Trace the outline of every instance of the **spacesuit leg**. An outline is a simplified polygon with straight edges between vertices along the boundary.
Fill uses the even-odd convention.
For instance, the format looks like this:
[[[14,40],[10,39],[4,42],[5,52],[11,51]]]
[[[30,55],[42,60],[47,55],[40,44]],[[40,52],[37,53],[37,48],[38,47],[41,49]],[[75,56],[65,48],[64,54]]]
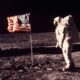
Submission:
[[[66,65],[63,69],[63,71],[70,70],[72,70],[74,67],[74,62],[73,62],[71,54],[72,50],[72,46],[70,42],[64,41],[62,50],[64,59],[66,63]]]

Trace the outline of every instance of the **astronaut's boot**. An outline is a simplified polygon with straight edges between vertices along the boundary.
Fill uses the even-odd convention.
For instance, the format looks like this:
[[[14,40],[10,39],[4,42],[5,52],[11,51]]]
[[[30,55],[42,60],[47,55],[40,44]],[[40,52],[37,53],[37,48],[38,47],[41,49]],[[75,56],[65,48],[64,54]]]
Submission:
[[[70,71],[74,70],[75,64],[74,66],[74,62],[72,58],[71,53],[69,53],[68,49],[67,51],[63,53],[64,59],[66,64],[64,68],[61,70],[66,71]]]
[[[73,71],[75,67],[74,63],[70,64],[72,65],[65,65],[65,67],[61,70],[64,71]]]

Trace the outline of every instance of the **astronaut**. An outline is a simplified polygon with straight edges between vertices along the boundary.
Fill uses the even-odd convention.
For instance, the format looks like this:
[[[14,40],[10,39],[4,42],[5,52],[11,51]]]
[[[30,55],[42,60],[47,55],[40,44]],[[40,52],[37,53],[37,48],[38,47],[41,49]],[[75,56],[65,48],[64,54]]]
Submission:
[[[69,15],[63,18],[59,17],[54,18],[54,22],[53,20],[54,25],[56,25],[55,33],[57,41],[56,47],[60,47],[62,50],[63,56],[66,64],[64,68],[61,70],[65,71],[69,71],[74,69],[74,62],[71,55],[72,49],[73,36],[73,32],[74,33],[78,30],[73,30],[76,29],[76,24],[75,26],[74,21],[72,15]],[[77,38],[77,35],[74,36]]]

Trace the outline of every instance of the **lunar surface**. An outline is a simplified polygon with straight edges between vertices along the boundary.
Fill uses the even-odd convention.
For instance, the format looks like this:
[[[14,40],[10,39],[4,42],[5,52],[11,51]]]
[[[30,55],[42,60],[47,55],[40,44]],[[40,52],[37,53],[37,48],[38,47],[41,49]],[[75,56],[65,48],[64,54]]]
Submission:
[[[6,34],[0,34],[0,49],[1,47],[0,54],[0,80],[80,80],[80,46],[78,42],[75,46],[74,44],[74,46],[72,54],[73,59],[75,63],[75,68],[74,70],[69,72],[64,72],[60,70],[65,66],[63,65],[65,65],[61,50],[57,48],[56,50],[55,45],[55,41],[56,43],[55,37],[53,33],[54,32],[48,32],[50,33],[46,32],[48,33],[32,33],[32,41],[33,45],[32,43],[33,49],[33,63],[32,65],[31,56],[30,41],[29,34],[25,33]]]

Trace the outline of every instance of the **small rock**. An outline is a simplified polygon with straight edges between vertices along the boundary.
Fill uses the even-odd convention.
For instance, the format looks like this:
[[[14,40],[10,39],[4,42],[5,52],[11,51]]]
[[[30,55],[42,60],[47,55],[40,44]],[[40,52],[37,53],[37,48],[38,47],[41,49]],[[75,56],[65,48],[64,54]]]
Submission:
[[[36,71],[40,73],[43,71],[39,70],[40,71]]]
[[[34,69],[38,69],[37,65],[36,67],[35,65]]]
[[[52,68],[47,68],[48,71],[52,71]]]
[[[11,68],[12,64],[11,64],[8,62],[4,64],[3,67],[4,68]]]
[[[23,70],[19,70],[19,72],[23,72]]]

